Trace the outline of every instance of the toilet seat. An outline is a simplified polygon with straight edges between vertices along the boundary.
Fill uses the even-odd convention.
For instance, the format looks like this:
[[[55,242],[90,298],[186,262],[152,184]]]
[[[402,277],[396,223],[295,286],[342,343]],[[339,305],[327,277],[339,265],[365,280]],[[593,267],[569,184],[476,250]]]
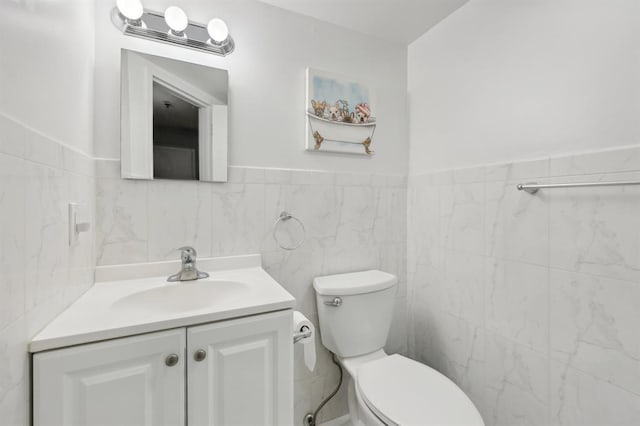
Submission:
[[[387,425],[410,426],[416,425],[463,426],[484,426],[484,422],[475,406],[460,388],[442,374],[427,366],[399,355],[393,355],[363,364],[358,370],[356,383],[358,392],[370,410]]]

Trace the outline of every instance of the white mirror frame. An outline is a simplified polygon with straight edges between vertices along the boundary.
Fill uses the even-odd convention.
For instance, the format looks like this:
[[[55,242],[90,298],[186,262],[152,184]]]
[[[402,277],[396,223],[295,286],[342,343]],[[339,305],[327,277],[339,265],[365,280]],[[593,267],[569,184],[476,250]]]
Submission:
[[[122,80],[121,125],[121,177],[127,179],[153,179],[153,86],[154,82],[164,86],[185,100],[199,107],[199,168],[201,181],[227,182],[227,128],[228,106],[216,104],[214,97],[139,55],[129,53],[122,58],[122,66],[126,73]]]

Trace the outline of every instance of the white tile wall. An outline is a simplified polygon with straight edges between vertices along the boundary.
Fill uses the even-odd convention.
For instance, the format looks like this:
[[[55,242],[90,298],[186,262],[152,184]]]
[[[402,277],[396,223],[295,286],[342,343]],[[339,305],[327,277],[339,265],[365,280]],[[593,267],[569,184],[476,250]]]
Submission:
[[[221,256],[261,252],[265,269],[296,298],[298,309],[318,325],[312,279],[317,276],[373,268],[381,269],[399,275],[400,285],[397,297],[396,315],[387,348],[391,352],[407,352],[406,269],[406,177],[399,176],[235,167],[230,168],[229,183],[142,181],[120,180],[118,172],[119,163],[111,161],[97,161],[97,262],[101,265],[142,262],[178,258],[176,249],[184,245],[193,245],[201,256]],[[296,348],[295,363],[296,423],[334,389],[338,379],[336,368],[318,339],[318,365],[313,373],[304,370],[300,348]],[[282,211],[288,211],[300,219],[306,228],[306,242],[295,251],[280,250],[273,237],[274,222]],[[321,412],[320,421],[335,418],[347,413],[346,396],[343,391]],[[295,220],[280,224],[278,234],[286,245],[296,244],[302,235],[301,229]]]
[[[467,391],[483,414],[487,425],[640,425],[640,309],[640,187],[583,188],[542,191],[533,196],[515,189],[516,183],[555,181],[561,182],[640,179],[640,146],[610,151],[450,171],[410,177],[408,195],[408,288],[411,355],[445,373]]]
[[[0,423],[8,426],[29,424],[29,360],[27,352],[28,341],[45,325],[92,285],[95,266],[94,243],[95,216],[94,212],[95,190],[93,160],[37,133],[0,114],[0,272],[0,374]],[[82,235],[78,245],[70,248],[68,244],[67,206],[69,202],[78,202],[86,204],[87,219],[91,222],[91,231]]]
[[[640,179],[640,148],[448,171],[409,178],[397,176],[231,167],[228,184],[120,180],[118,161],[94,161],[0,116],[0,292],[0,417],[5,425],[28,423],[28,339],[92,284],[94,266],[171,259],[177,256],[175,249],[186,244],[195,246],[202,257],[261,252],[265,269],[297,298],[298,308],[317,324],[313,276],[377,267],[400,276],[395,316],[387,351],[406,353],[448,374],[473,398],[489,425],[563,424],[628,425],[640,423],[640,344],[636,326],[640,321],[640,187],[543,191],[534,196],[514,190],[516,182]],[[316,371],[305,371],[299,347],[295,354],[296,420],[312,409],[333,389],[339,377],[321,342]],[[273,223],[283,209],[293,213],[305,223],[307,239],[297,251],[284,251],[273,241]],[[84,234],[78,247],[67,248],[66,211],[68,201],[86,202],[95,233]],[[322,411],[321,422],[347,413],[344,390]],[[293,221],[278,230],[284,241],[295,242],[302,233]]]

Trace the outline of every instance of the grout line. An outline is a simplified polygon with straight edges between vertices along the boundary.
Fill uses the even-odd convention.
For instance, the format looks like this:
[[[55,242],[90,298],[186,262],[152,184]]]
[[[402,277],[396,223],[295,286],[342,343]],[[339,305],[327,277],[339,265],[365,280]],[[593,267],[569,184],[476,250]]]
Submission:
[[[551,410],[552,381],[551,348],[551,332],[552,328],[551,319],[551,308],[552,304],[551,297],[551,219],[551,210],[554,196],[550,195],[546,198],[547,232],[547,286],[547,352],[547,399],[546,403],[547,407],[547,422],[551,423]],[[551,159],[549,159],[549,166],[548,164],[549,176],[551,173]]]

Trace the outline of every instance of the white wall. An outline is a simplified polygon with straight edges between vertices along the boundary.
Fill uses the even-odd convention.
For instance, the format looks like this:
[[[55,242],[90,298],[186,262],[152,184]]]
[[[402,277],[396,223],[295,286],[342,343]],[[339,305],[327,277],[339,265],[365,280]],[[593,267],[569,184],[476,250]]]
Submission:
[[[92,4],[84,0],[62,1],[0,1],[0,272],[0,398],[0,424],[10,426],[25,426],[29,424],[29,399],[30,379],[28,343],[35,334],[92,285],[95,266],[94,245],[94,211],[95,189],[93,160],[87,154],[92,150],[93,62]],[[83,217],[92,223],[92,230],[82,235],[78,245],[69,248],[67,209],[70,201],[84,203]]]
[[[408,200],[407,265],[411,355],[449,376],[470,396],[483,415],[486,425],[628,425],[640,423],[640,352],[637,335],[640,268],[638,255],[640,191],[632,187],[552,190],[532,195],[516,190],[516,183],[535,181],[595,181],[638,180],[640,172],[640,1],[624,0],[472,0],[409,47],[410,171]]]
[[[640,187],[579,188],[548,190],[532,195],[516,189],[516,182],[555,181],[565,182],[640,180],[640,147],[631,148],[414,175],[409,178],[408,213],[408,278],[407,297],[410,307],[410,351],[412,356],[452,378],[470,397],[482,413],[486,426],[513,425],[560,425],[627,426],[640,424],[640,348],[637,329],[640,322],[640,259],[638,252],[640,237]]]
[[[91,113],[93,106],[93,20],[88,18],[93,15],[93,2],[76,0],[70,1],[17,0],[0,2],[0,112],[5,114],[35,130],[86,154],[91,154],[93,147],[93,126]]]
[[[124,48],[229,70],[229,161],[229,183],[120,180],[118,161],[97,161],[97,263],[103,265],[175,259],[177,246],[193,245],[201,256],[220,256],[261,252],[265,269],[297,298],[297,308],[318,324],[312,281],[315,276],[377,267],[399,275],[401,283],[396,303],[398,308],[387,350],[406,352],[405,270],[406,176],[408,164],[408,137],[406,101],[406,47],[377,40],[253,1],[210,1],[183,0],[180,4],[193,20],[204,22],[218,15],[227,21],[236,43],[236,52],[225,58],[125,36],[112,25],[109,14],[113,1],[96,4],[96,67],[95,152],[98,157],[120,160],[120,49]],[[362,77],[376,93],[378,126],[374,140],[375,158],[305,152],[305,67],[310,67]],[[337,384],[337,370],[318,340],[319,362],[313,374],[304,369],[299,348],[295,352],[295,420],[300,422],[304,414],[316,408]],[[283,209],[302,219],[308,232],[305,244],[291,253],[277,247],[272,236],[274,222]],[[335,418],[347,412],[345,389],[321,412],[321,420]],[[146,8],[162,11],[173,1],[145,0]]]
[[[113,2],[100,2],[96,7],[96,107],[95,152],[98,157],[119,159],[119,85],[120,49],[125,48],[211,66],[228,69],[230,82],[230,134],[229,153],[230,165],[344,171],[406,173],[408,154],[406,93],[406,47],[377,40],[255,1],[206,1],[184,0],[180,4],[192,19],[204,23],[217,15],[227,21],[237,46],[233,54],[225,58],[121,35],[111,23],[109,13]],[[373,158],[305,152],[305,70],[307,66],[359,77],[370,84],[376,94],[378,125],[374,142],[377,155]],[[150,9],[162,11],[174,1],[148,0],[144,5]]]
[[[411,173],[558,154],[605,149],[640,142],[640,2],[633,0],[472,0],[415,42],[409,48],[409,76],[411,161]]]

